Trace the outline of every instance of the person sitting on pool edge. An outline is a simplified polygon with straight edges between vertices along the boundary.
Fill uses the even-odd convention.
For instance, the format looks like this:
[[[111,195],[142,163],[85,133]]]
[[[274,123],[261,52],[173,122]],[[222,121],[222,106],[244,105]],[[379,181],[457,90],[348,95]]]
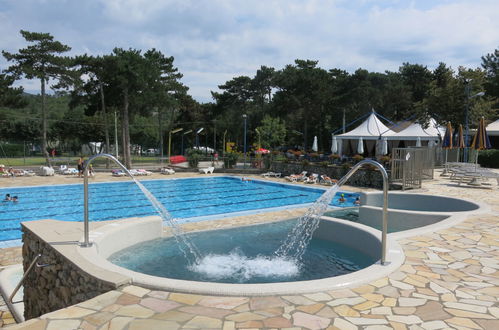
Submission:
[[[354,204],[354,205],[359,206],[360,206],[361,202],[360,201],[360,197],[357,196],[355,201]]]
[[[343,203],[347,200],[343,197],[345,196],[343,193],[340,195],[339,202],[339,203]]]

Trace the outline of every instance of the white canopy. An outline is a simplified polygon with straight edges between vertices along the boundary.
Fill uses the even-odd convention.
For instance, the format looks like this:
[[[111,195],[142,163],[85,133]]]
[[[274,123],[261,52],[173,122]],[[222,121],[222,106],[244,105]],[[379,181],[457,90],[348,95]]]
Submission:
[[[361,124],[357,127],[349,132],[337,135],[337,139],[357,139],[362,138],[365,140],[376,140],[380,138],[380,136],[390,136],[396,134],[386,126],[377,118],[376,114],[373,110],[369,117]]]
[[[439,126],[433,118],[431,118],[428,128],[424,129],[420,124],[414,123],[409,126],[403,130],[399,132],[388,136],[388,140],[417,140],[418,138],[421,140],[434,140],[439,138],[440,135],[441,139],[445,134],[445,129]]]
[[[494,122],[493,122],[486,126],[486,131],[489,136],[499,136],[499,119]]]

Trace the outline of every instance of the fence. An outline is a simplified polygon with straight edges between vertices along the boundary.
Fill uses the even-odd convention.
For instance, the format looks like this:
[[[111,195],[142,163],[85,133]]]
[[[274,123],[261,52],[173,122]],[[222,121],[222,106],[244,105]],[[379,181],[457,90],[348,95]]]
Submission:
[[[435,163],[437,152],[436,148],[429,148],[425,147],[421,148],[414,147],[412,148],[395,148],[392,150],[391,171],[391,183],[397,184],[401,184],[403,190],[417,188],[421,188],[423,179],[433,179]]]

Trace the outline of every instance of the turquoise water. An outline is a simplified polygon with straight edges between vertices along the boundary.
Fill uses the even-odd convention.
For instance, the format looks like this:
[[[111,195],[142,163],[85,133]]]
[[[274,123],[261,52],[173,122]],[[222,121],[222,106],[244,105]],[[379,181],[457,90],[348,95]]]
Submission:
[[[360,252],[339,244],[314,238],[308,246],[300,264],[295,263],[273,257],[273,253],[279,246],[295,224],[296,220],[282,222],[189,234],[189,237],[197,247],[207,255],[206,260],[201,267],[193,267],[187,264],[183,254],[179,251],[176,241],[172,238],[157,239],[129,247],[110,256],[109,260],[118,265],[139,272],[155,276],[189,280],[225,283],[263,283],[310,280],[341,275],[362,269],[374,263],[374,259]]]
[[[354,208],[340,209],[327,212],[323,215],[337,218],[351,221],[355,222],[359,222],[358,217],[359,219],[359,208],[357,207],[352,207]]]
[[[322,194],[323,190],[306,187],[259,181],[244,182],[234,177],[209,177],[207,178],[193,178],[170,180],[147,180],[141,181],[179,222],[200,221],[196,217],[215,215],[308,203],[312,203]],[[7,202],[0,203],[0,241],[17,239],[21,238],[20,222],[41,219],[52,219],[68,221],[83,221],[83,184],[76,185],[60,185],[33,187],[5,188],[0,189],[0,198],[8,193],[19,198],[19,203]],[[89,216],[91,221],[100,221],[121,218],[149,216],[157,214],[148,200],[136,185],[131,182],[98,183],[89,185]],[[339,204],[339,195],[334,198],[332,205],[341,206],[351,206],[355,200],[356,194],[345,193],[346,203]]]

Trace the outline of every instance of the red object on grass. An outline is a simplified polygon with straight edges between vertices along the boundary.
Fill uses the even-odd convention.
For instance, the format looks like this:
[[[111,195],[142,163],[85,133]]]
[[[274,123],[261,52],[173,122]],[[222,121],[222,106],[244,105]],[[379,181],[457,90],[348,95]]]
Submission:
[[[178,156],[171,156],[170,159],[170,163],[172,164],[176,164],[180,163],[185,162],[187,161],[186,157],[185,157],[181,155],[176,155]]]

